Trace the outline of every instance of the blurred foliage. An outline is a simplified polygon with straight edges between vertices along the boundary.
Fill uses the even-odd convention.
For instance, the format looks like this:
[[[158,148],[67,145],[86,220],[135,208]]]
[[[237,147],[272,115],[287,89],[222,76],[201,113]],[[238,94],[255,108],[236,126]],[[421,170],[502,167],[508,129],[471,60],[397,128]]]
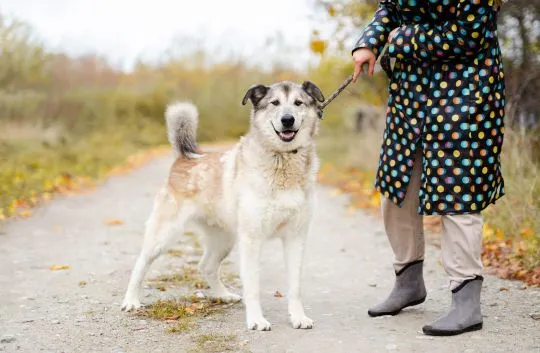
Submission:
[[[12,90],[28,88],[37,86],[44,82],[44,60],[46,55],[43,49],[33,36],[32,29],[27,25],[21,22],[0,16],[0,49],[2,65],[0,65],[0,86],[4,90],[12,91]]]
[[[522,130],[533,128],[538,128],[540,121],[540,101],[538,92],[540,91],[540,0],[510,0],[503,4],[499,21],[499,37],[503,46],[508,101],[507,111],[508,123]],[[540,152],[537,157],[540,161]],[[536,144],[538,149],[540,144]]]

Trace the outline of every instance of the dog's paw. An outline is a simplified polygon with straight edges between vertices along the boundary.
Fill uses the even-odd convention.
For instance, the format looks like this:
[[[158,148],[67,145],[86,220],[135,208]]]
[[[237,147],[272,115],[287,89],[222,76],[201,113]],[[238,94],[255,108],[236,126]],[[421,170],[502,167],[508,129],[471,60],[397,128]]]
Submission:
[[[256,318],[248,318],[247,321],[247,328],[251,330],[267,331],[271,331],[271,325],[263,316]]]
[[[123,302],[121,308],[122,311],[126,311],[127,312],[139,309],[140,307],[141,309],[141,304],[139,300],[134,298],[128,298],[126,297]]]
[[[293,328],[298,329],[312,329],[314,325],[314,321],[306,316],[305,315],[300,317],[295,317],[291,316],[290,319]]]

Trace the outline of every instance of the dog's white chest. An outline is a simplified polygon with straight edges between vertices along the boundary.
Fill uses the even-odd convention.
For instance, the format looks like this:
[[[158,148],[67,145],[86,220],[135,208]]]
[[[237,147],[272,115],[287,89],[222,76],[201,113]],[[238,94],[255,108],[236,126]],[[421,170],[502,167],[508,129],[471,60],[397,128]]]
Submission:
[[[307,196],[304,190],[290,190],[286,191],[283,191],[265,199],[261,199],[262,222],[263,232],[269,236],[279,235],[280,231],[299,222],[299,219],[307,206]]]

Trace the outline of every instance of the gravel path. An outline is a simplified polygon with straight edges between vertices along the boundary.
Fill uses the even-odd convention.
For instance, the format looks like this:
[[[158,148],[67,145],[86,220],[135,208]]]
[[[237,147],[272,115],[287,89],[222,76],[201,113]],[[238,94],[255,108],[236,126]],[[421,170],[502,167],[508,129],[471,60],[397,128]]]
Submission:
[[[384,297],[392,285],[391,251],[383,233],[381,222],[360,212],[349,216],[346,211],[346,197],[332,195],[329,189],[319,186],[317,211],[309,238],[304,275],[304,299],[308,315],[316,321],[315,328],[309,331],[294,330],[287,324],[286,299],[274,296],[276,290],[286,294],[285,268],[280,243],[271,240],[263,251],[262,280],[262,301],[268,320],[273,324],[271,332],[252,332],[245,330],[241,305],[236,305],[218,314],[199,320],[196,327],[182,334],[167,333],[169,324],[120,312],[120,305],[132,266],[140,248],[144,221],[149,213],[153,196],[165,176],[171,159],[161,158],[128,175],[112,177],[94,192],[60,198],[39,209],[28,219],[8,222],[0,232],[0,352],[219,352],[227,349],[234,352],[448,352],[540,352],[540,322],[528,316],[540,310],[540,289],[523,289],[522,283],[487,277],[483,294],[484,330],[452,338],[433,338],[420,334],[421,326],[442,314],[449,304],[450,297],[436,247],[429,247],[427,255],[426,283],[429,291],[427,302],[395,317],[369,318],[366,312],[368,307]],[[193,255],[184,257],[164,256],[152,267],[149,278],[170,272],[187,261],[193,261]],[[189,289],[173,289],[163,292],[147,286],[142,297],[144,304],[184,293]],[[189,254],[194,247],[185,235],[175,247]],[[237,257],[233,252],[227,272],[235,273]],[[124,224],[113,226],[104,224],[110,218],[122,219]],[[51,265],[70,265],[69,270],[51,271]]]

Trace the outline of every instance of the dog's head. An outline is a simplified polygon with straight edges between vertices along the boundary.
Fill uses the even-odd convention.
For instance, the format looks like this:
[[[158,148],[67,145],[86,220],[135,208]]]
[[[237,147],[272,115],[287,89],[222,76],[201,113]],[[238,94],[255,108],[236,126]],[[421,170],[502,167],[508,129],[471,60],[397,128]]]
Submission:
[[[242,101],[244,105],[250,100],[253,106],[252,112],[251,131],[259,135],[265,145],[274,151],[283,152],[289,152],[308,145],[312,142],[313,137],[317,132],[320,113],[319,103],[324,101],[324,97],[321,91],[314,83],[307,81],[300,85],[293,82],[283,81],[270,86],[260,85],[255,85],[248,89]]]

